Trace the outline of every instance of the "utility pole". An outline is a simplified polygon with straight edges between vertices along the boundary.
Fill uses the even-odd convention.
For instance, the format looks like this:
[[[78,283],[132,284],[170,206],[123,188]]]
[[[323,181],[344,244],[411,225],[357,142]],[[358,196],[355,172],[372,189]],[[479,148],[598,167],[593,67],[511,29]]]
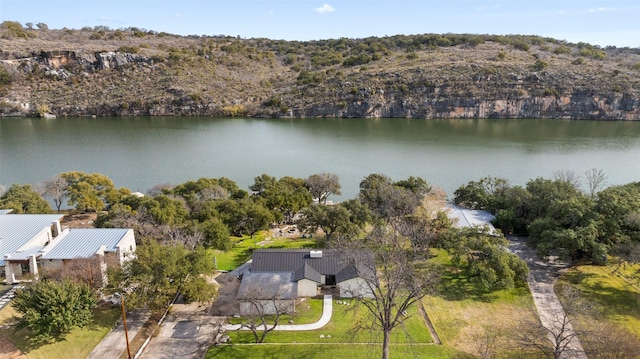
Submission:
[[[124,299],[124,295],[121,295],[121,304],[123,320],[125,335],[128,358],[128,359],[132,359],[130,347],[129,343],[128,330],[127,326],[126,315]]]

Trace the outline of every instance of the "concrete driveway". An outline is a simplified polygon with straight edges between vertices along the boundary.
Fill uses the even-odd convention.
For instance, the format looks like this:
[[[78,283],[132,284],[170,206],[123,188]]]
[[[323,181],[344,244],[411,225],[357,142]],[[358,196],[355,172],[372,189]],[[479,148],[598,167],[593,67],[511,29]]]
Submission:
[[[509,242],[509,248],[511,252],[517,254],[520,258],[526,262],[529,267],[530,271],[527,281],[542,324],[550,331],[557,333],[568,339],[569,337],[569,342],[561,357],[564,359],[586,359],[586,355],[578,338],[573,331],[571,324],[564,320],[566,315],[560,302],[554,290],[554,285],[557,279],[560,275],[561,270],[567,267],[565,263],[547,262],[540,259],[535,252],[527,246],[523,237],[512,236],[508,236]],[[553,343],[554,338],[550,335],[550,339]]]
[[[191,304],[174,304],[172,311],[166,318],[157,336],[152,338],[140,358],[149,359],[171,359],[175,358],[188,359],[200,359],[204,357],[208,349],[212,345],[221,320],[207,314],[208,306],[199,306],[197,302]]]

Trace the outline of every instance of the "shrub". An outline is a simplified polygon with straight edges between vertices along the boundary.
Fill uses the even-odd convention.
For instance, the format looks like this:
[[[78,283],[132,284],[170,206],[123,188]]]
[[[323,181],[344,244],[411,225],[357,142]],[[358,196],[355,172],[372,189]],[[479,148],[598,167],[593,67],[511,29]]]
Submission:
[[[555,53],[553,54],[570,54],[572,53],[572,49],[570,47],[563,45],[556,47],[553,52]]]
[[[134,54],[139,52],[139,47],[133,46],[120,46],[118,50],[119,52],[130,53]]]
[[[534,70],[539,71],[541,71],[547,68],[548,67],[548,63],[546,61],[539,59],[538,59],[533,66]]]
[[[582,65],[586,63],[586,62],[583,57],[579,57],[571,63],[574,65]]]
[[[246,109],[244,105],[240,104],[236,104],[232,105],[223,107],[223,112],[226,116],[237,117],[242,116],[246,114]]]
[[[579,52],[580,56],[588,57],[594,59],[598,60],[602,60],[606,58],[606,53],[602,50],[596,48],[590,47],[584,47]]]
[[[0,86],[10,85],[12,81],[12,78],[8,71],[2,66],[0,66]]]
[[[33,33],[26,31],[20,23],[15,21],[4,21],[0,26],[1,27],[7,30],[10,36],[20,38],[33,38],[37,37]]]
[[[418,57],[417,53],[413,51],[409,53],[406,56],[407,59],[412,60],[417,59]]]
[[[528,51],[530,48],[529,44],[527,43],[523,40],[515,40],[514,42],[513,40],[512,46],[516,49],[524,51]]]

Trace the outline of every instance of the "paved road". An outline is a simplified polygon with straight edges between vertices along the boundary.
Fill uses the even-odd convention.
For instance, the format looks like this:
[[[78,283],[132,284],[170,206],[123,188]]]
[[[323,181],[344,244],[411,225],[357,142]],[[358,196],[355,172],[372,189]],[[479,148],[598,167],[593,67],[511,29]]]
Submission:
[[[332,295],[324,295],[323,304],[323,312],[321,318],[317,322],[308,324],[288,325],[279,325],[273,330],[288,331],[299,331],[314,330],[322,328],[330,322],[332,315]],[[244,328],[238,324],[234,325],[228,324],[224,326],[225,331],[238,330],[249,330],[248,328]],[[258,327],[259,330],[263,330],[262,327]]]
[[[530,272],[527,280],[542,324],[550,331],[554,333],[562,333],[563,337],[570,338],[567,349],[563,354],[562,358],[571,359],[586,359],[586,355],[577,336],[574,333],[570,323],[566,320],[566,315],[558,298],[554,290],[554,285],[557,279],[560,275],[559,270],[566,268],[566,264],[546,262],[540,259],[533,250],[526,245],[524,237],[508,236],[509,242],[509,249],[516,254],[528,264]],[[553,334],[549,333],[550,341],[555,342]]]

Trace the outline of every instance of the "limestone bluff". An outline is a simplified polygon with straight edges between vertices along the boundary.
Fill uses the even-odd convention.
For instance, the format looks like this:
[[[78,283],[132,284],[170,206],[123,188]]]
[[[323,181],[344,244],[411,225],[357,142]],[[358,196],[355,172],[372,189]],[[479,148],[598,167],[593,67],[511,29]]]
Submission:
[[[383,117],[396,118],[542,118],[608,120],[640,120],[640,49],[601,48],[585,44],[571,44],[549,38],[477,35],[420,35],[357,39],[343,39],[303,42],[225,37],[177,36],[152,33],[141,36],[133,31],[108,31],[99,39],[89,30],[48,30],[32,39],[1,38],[0,69],[9,74],[2,84],[1,116],[35,116],[42,107],[57,116],[229,116],[317,118]]]

